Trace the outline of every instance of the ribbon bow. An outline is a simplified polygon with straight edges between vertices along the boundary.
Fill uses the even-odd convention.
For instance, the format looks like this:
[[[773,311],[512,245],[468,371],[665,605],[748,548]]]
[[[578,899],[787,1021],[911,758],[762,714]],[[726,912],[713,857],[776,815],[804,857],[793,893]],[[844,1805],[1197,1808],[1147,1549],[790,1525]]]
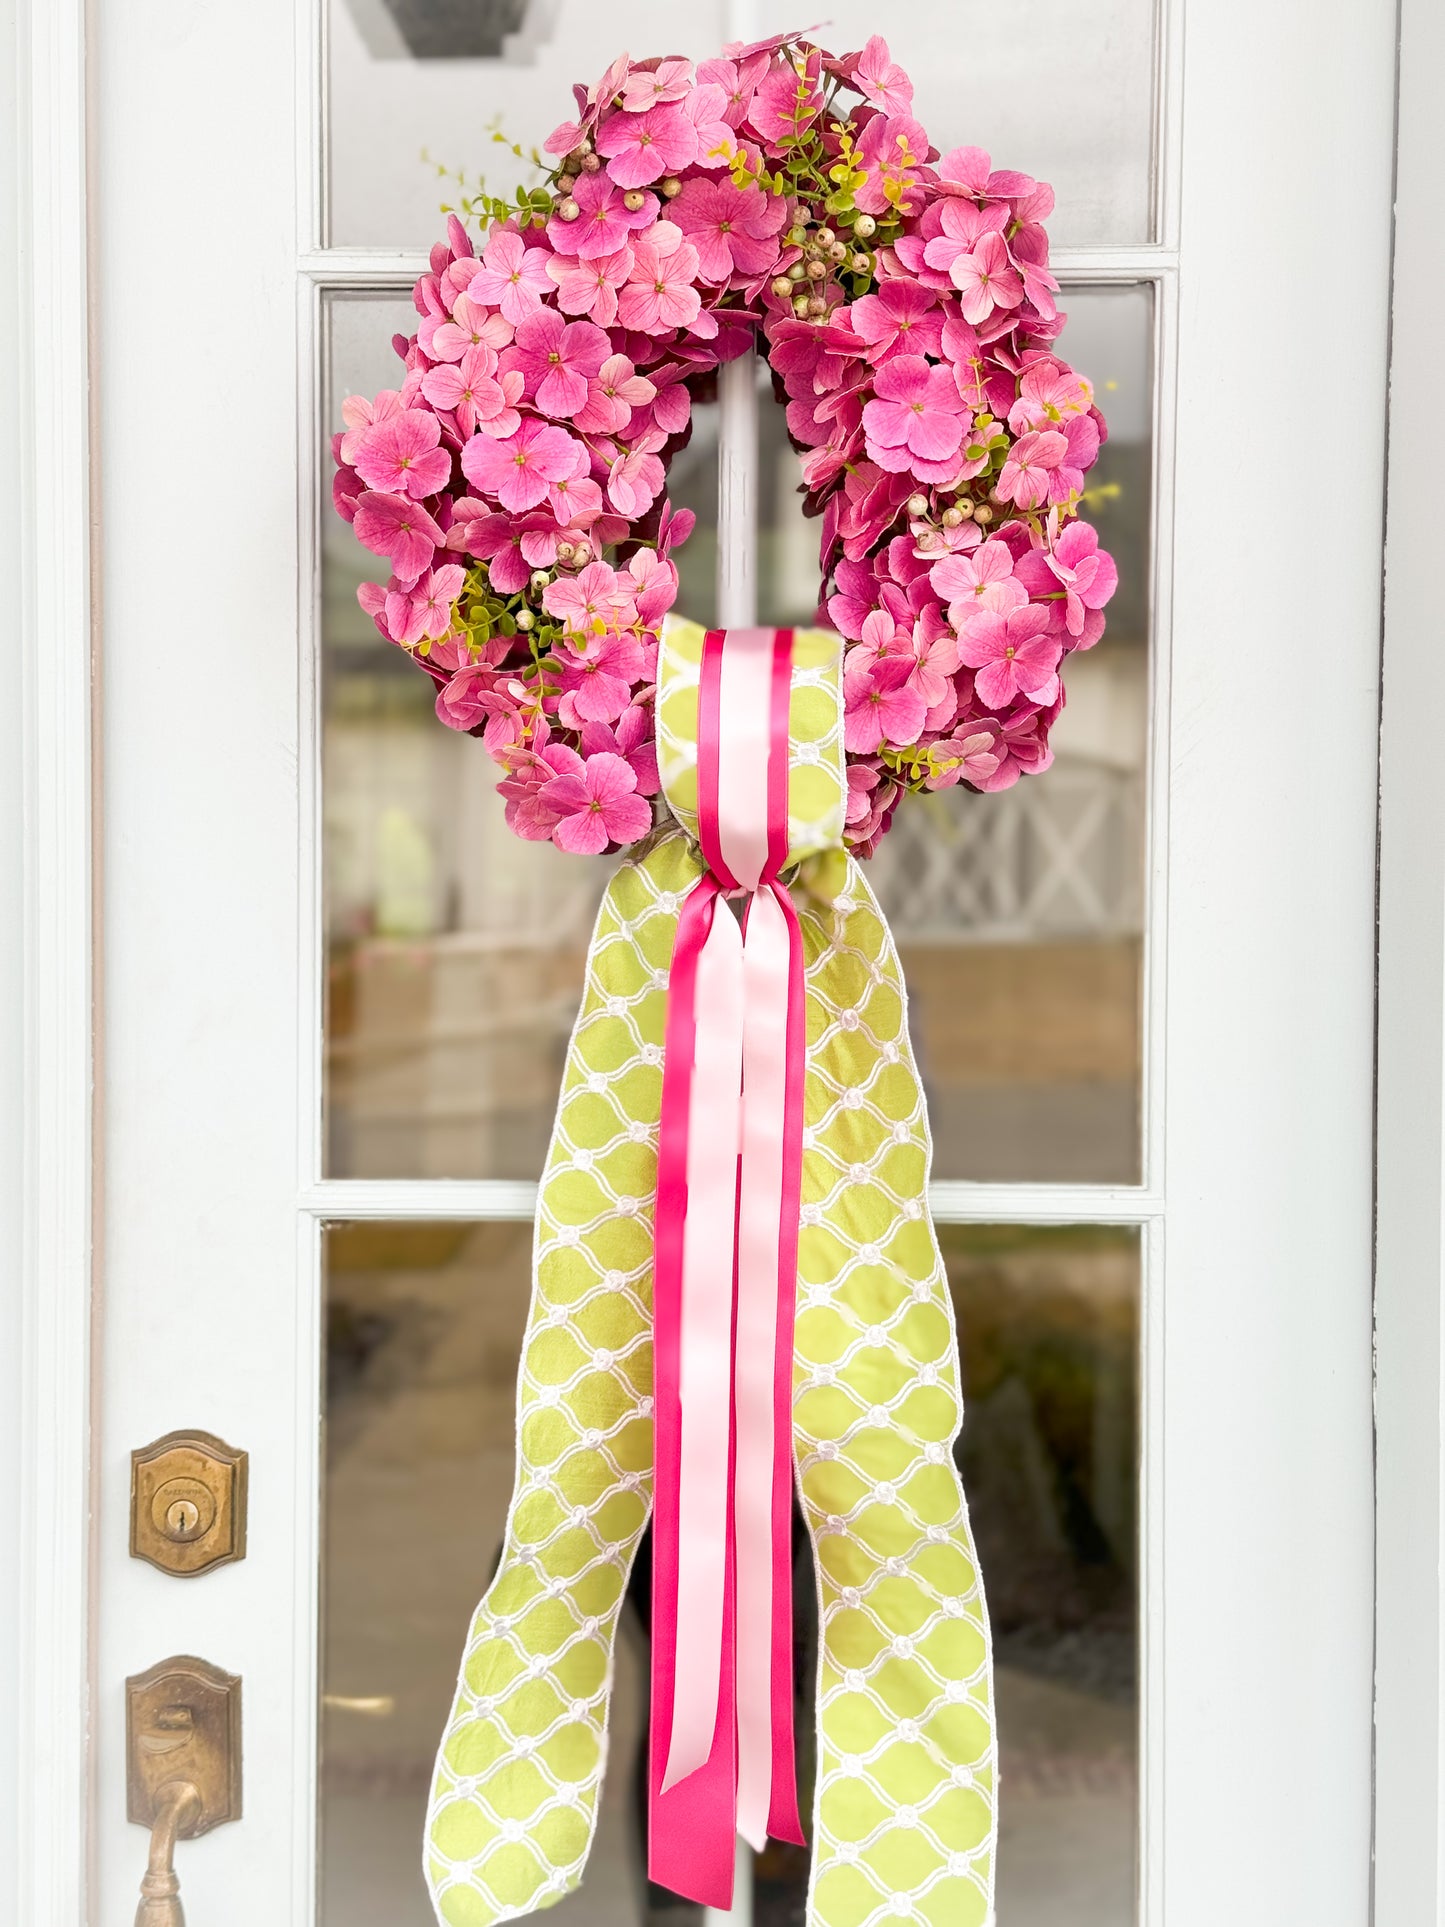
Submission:
[[[655,1219],[655,1481],[649,1867],[653,1879],[706,1906],[731,1906],[735,1832],[760,1849],[768,1836],[802,1843],[794,1768],[791,1567],[791,1396],[805,1057],[803,954],[798,920],[780,873],[788,857],[789,717],[793,631],[747,629],[708,633],[702,655],[697,729],[698,837],[706,868],[680,910],[669,981]],[[728,906],[733,893],[745,896],[741,927]]]

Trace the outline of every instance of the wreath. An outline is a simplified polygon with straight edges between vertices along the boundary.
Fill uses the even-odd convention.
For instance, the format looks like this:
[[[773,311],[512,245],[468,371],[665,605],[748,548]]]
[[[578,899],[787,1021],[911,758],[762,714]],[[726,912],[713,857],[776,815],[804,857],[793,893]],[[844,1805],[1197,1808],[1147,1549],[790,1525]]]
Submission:
[[[479,736],[501,768],[507,820],[517,834],[588,854],[631,844],[651,830],[659,787],[653,714],[659,629],[679,590],[672,554],[694,523],[665,497],[668,462],[689,437],[692,405],[721,363],[761,347],[801,457],[805,512],[821,518],[821,614],[843,638],[849,845],[870,855],[904,790],[1001,789],[1048,765],[1064,656],[1098,640],[1118,572],[1077,510],[1106,430],[1089,382],[1053,350],[1062,325],[1044,225],[1053,190],[967,146],[940,156],[912,112],[912,84],[880,36],[842,58],[785,34],[703,61],[618,58],[549,139],[547,185],[475,204],[487,223],[480,249],[455,213],[414,290],[418,332],[394,340],[405,371],[398,388],[347,400],[335,448],[334,504],[392,576],[357,593],[379,630],[434,679],[441,721]]]

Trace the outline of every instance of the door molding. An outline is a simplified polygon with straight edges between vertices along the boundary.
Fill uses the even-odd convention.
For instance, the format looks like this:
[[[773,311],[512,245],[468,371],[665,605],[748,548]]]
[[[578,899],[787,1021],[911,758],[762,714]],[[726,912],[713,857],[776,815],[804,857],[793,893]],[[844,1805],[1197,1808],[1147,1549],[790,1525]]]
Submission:
[[[91,870],[92,620],[90,581],[89,339],[87,249],[86,10],[82,0],[17,0],[15,187],[19,457],[7,486],[19,539],[23,907],[20,970],[24,1057],[15,1115],[21,1149],[21,1255],[19,1309],[20,1628],[15,1752],[16,1918],[41,1927],[75,1927],[86,1918],[89,1682],[90,1392],[93,1047]]]
[[[1376,1302],[1377,1529],[1375,1919],[1379,1927],[1445,1923],[1445,1522],[1445,1367],[1441,1305],[1445,1284],[1445,812],[1431,730],[1445,710],[1445,675],[1434,506],[1435,447],[1417,398],[1437,367],[1439,318],[1445,310],[1445,142],[1434,81],[1445,61],[1445,16],[1434,0],[1401,0],[1398,96],[1381,731]]]

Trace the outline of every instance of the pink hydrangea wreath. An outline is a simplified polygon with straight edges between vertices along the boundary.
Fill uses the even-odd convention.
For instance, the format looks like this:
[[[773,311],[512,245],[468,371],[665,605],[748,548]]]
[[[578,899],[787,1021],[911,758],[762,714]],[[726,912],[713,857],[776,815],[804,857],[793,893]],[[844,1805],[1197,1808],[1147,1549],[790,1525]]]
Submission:
[[[334,444],[336,508],[393,574],[358,591],[377,628],[434,679],[441,721],[479,736],[500,767],[508,821],[517,834],[581,853],[625,846],[651,830],[659,787],[652,712],[659,630],[679,591],[672,551],[694,524],[665,497],[668,461],[689,436],[692,403],[719,365],[757,345],[769,363],[801,461],[806,511],[821,518],[821,619],[843,636],[849,844],[870,855],[904,790],[1001,789],[1048,765],[1064,656],[1098,640],[1118,572],[1077,509],[1106,431],[1089,383],[1052,349],[1062,325],[1044,225],[1053,191],[970,146],[939,155],[912,113],[912,85],[880,37],[840,58],[797,36],[777,36],[706,62],[619,57],[545,144],[557,160],[546,185],[485,206],[490,223],[479,250],[455,215],[414,290],[419,330],[394,342],[405,369],[398,389],[347,400]]]

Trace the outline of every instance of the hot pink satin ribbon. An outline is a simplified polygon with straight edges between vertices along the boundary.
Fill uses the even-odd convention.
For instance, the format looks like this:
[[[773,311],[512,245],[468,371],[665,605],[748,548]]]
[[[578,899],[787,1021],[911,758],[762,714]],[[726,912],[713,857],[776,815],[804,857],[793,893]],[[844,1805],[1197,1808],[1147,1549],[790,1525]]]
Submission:
[[[805,1050],[802,941],[795,912],[779,874],[786,860],[792,631],[710,631],[704,644],[699,707],[699,839],[707,869],[680,912],[669,982],[655,1222],[655,1471],[649,1870],[653,1879],[706,1906],[731,1906],[736,1832],[760,1848],[768,1835],[802,1843],[794,1769],[791,1580],[791,1394]],[[747,894],[741,932],[724,893]]]

